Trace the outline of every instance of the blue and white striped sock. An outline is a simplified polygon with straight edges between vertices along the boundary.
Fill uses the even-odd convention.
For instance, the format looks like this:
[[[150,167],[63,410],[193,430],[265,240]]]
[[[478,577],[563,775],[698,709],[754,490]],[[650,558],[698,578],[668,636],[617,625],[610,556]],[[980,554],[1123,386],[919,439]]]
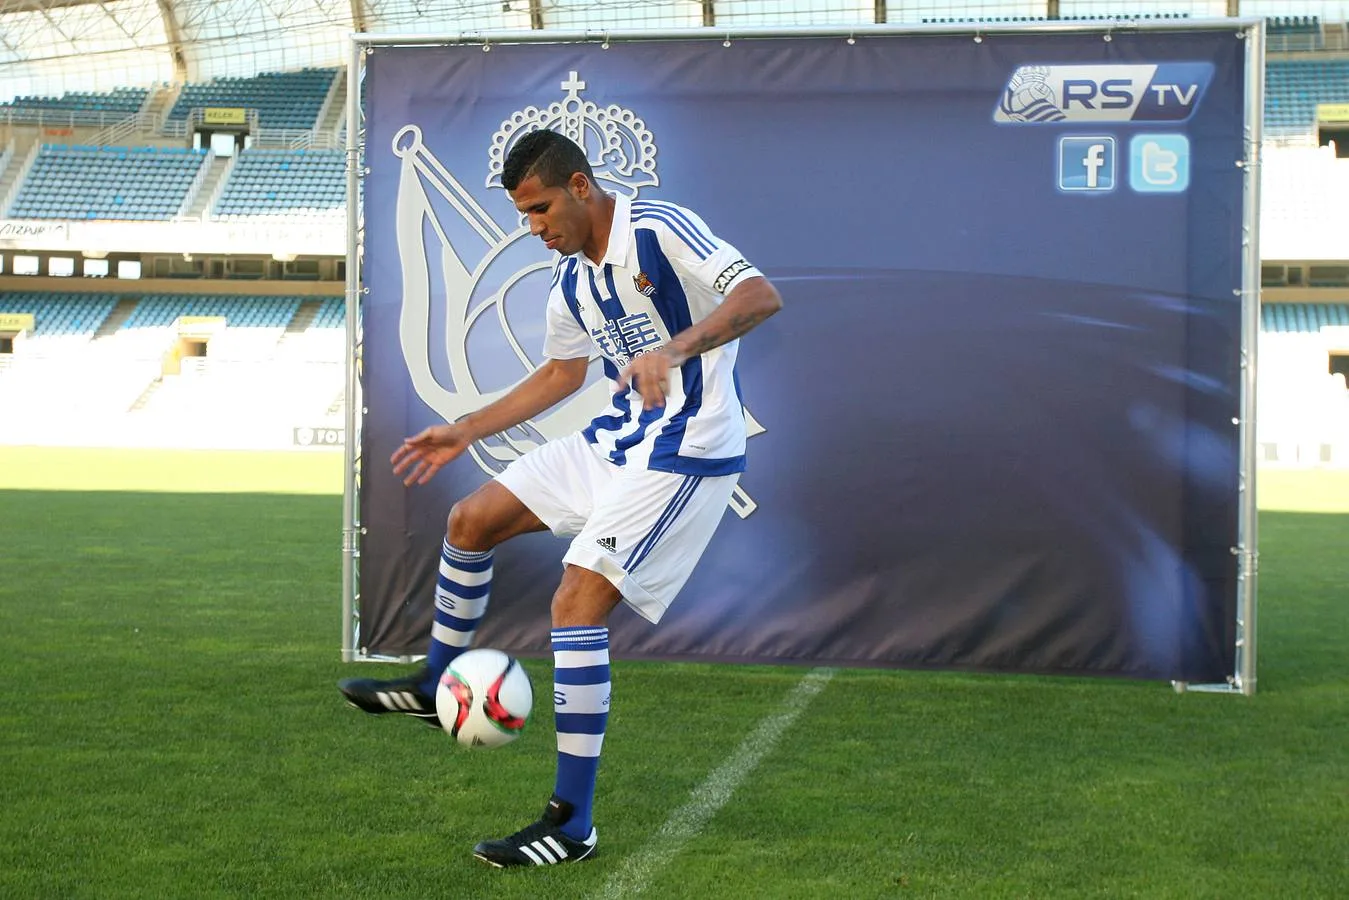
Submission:
[[[428,696],[434,697],[441,674],[456,657],[468,649],[488,603],[493,569],[493,551],[472,552],[456,549],[447,539],[443,542],[435,598],[435,610],[432,635],[427,657],[428,680],[420,686]]]
[[[556,795],[574,806],[574,814],[561,830],[574,840],[586,840],[592,828],[592,811],[598,765],[608,717],[611,688],[607,626],[579,626],[552,629],[551,636],[555,659],[554,695],[558,754]]]

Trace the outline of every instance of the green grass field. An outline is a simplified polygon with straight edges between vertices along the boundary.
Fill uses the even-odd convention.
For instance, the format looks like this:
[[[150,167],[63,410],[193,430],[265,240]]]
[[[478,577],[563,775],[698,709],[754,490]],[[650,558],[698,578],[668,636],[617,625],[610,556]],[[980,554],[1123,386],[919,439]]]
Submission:
[[[1166,684],[858,670],[838,672],[734,793],[668,861],[650,855],[647,842],[801,681],[806,669],[618,662],[597,813],[602,842],[596,862],[544,871],[495,871],[470,858],[472,843],[513,830],[536,816],[553,782],[552,722],[542,714],[518,744],[495,752],[461,752],[444,736],[412,721],[364,716],[341,703],[333,682],[349,674],[396,671],[339,662],[340,455],[0,449],[0,635],[0,898],[600,897],[713,898],[1343,898],[1349,895],[1349,473],[1268,472],[1262,478],[1258,696],[1175,695]],[[536,688],[551,679],[547,661],[529,660]]]

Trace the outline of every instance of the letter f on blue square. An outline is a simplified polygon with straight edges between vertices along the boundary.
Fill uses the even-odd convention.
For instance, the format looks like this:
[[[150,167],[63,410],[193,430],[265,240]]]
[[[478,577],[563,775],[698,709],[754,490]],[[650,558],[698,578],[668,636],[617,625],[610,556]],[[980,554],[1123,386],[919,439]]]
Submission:
[[[1059,142],[1058,188],[1063,191],[1080,192],[1106,192],[1114,190],[1116,182],[1116,143],[1114,138],[1109,136],[1063,136]]]

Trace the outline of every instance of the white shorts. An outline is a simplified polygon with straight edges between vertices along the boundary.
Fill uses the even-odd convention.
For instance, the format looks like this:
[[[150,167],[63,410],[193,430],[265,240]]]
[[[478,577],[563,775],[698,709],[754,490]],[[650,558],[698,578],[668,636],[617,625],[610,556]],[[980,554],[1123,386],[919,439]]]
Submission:
[[[711,539],[729,503],[740,475],[696,476],[622,467],[606,461],[578,432],[537,447],[510,465],[496,478],[558,536],[575,536],[563,560],[605,576],[634,610],[651,622],[657,624],[688,578]]]

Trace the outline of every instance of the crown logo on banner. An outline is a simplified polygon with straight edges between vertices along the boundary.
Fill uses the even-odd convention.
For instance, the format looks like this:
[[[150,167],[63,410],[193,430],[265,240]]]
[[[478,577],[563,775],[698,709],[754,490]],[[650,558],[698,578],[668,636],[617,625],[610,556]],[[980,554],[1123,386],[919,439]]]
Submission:
[[[501,176],[505,160],[517,141],[524,135],[536,130],[546,129],[560,132],[582,147],[600,185],[634,198],[641,187],[659,185],[656,169],[656,148],[653,134],[633,111],[616,105],[603,107],[580,96],[586,85],[574,70],[559,86],[568,92],[566,96],[542,109],[531,105],[507,118],[494,134],[489,152],[489,171],[486,187],[501,187]]]

